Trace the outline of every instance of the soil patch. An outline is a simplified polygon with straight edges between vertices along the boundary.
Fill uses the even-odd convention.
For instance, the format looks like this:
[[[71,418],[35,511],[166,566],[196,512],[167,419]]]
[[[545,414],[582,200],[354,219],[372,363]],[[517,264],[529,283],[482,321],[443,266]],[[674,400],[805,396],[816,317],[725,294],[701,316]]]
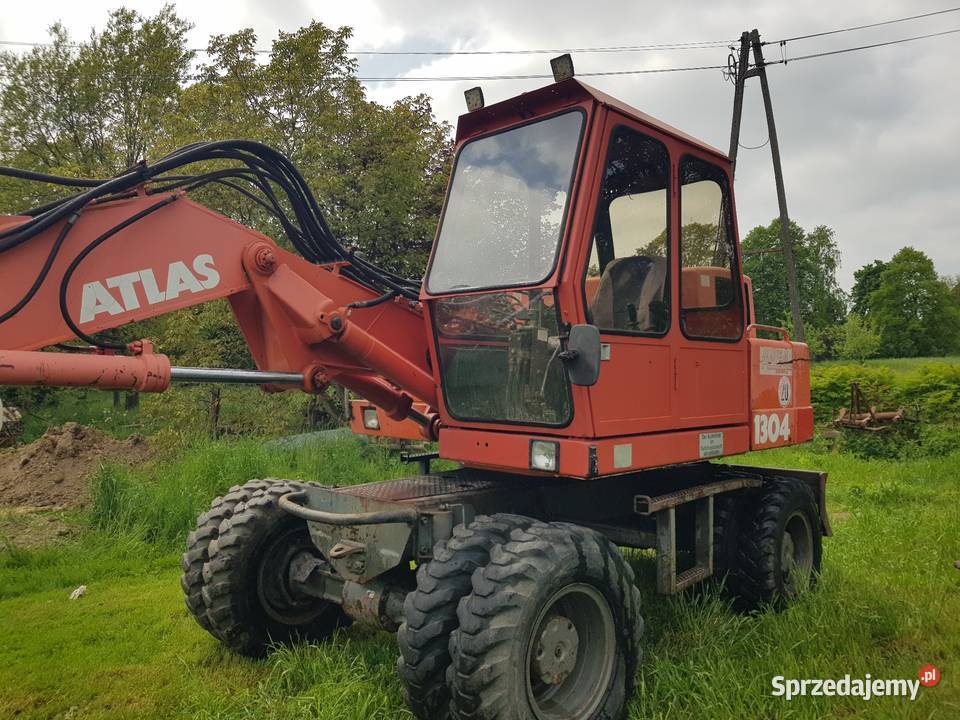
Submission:
[[[39,548],[54,543],[68,541],[77,535],[80,531],[75,520],[71,520],[66,517],[67,513],[27,507],[0,509],[0,553]]]
[[[41,438],[25,446],[0,452],[0,507],[25,506],[40,508],[84,508],[90,501],[90,479],[106,462],[119,462],[130,464],[142,462],[148,457],[148,447],[143,437],[136,435],[121,441],[92,428],[68,422],[64,426],[49,429]]]

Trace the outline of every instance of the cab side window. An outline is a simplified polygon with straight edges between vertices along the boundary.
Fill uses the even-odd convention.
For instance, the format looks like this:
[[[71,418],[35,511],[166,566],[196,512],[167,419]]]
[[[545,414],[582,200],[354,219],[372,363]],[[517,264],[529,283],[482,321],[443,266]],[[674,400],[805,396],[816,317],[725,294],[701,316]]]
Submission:
[[[668,151],[662,143],[621,125],[612,132],[601,188],[594,233],[594,240],[585,280],[585,292],[590,321],[602,330],[634,334],[661,335],[667,332],[670,322],[668,199],[670,168]]]
[[[687,156],[680,161],[680,218],[679,241],[681,261],[681,328],[689,338],[734,341],[741,337],[743,330],[742,294],[737,262],[727,176],[720,168],[698,158]]]

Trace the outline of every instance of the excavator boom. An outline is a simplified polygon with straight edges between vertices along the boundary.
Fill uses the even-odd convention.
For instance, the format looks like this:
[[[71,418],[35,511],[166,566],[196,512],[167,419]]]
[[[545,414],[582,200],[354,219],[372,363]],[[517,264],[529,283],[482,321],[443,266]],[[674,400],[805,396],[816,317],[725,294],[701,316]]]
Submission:
[[[134,196],[95,204],[4,253],[0,269],[0,307],[5,311],[23,301],[47,261],[50,265],[44,281],[20,310],[0,325],[0,385],[51,385],[163,391],[171,381],[170,362],[144,342],[131,343],[129,356],[99,350],[93,353],[37,351],[75,339],[75,328],[88,336],[217,299],[227,299],[258,367],[263,371],[303,377],[303,389],[313,392],[334,380],[376,403],[395,419],[407,417],[414,399],[431,407],[436,404],[433,378],[426,363],[426,337],[422,312],[417,302],[396,296],[377,302],[379,294],[343,273],[349,262],[315,264],[282,249],[269,238],[204,207],[177,192],[149,195],[142,191]],[[30,219],[22,215],[0,218],[0,231],[11,230]]]

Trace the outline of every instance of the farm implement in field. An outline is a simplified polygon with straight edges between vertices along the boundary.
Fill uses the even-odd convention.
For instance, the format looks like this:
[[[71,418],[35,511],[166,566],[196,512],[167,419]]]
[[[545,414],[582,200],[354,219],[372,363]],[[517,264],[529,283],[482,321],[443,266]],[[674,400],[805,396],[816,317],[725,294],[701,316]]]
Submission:
[[[875,405],[868,405],[859,383],[855,382],[851,384],[849,408],[841,408],[837,416],[833,421],[833,426],[841,428],[879,432],[910,419],[907,415],[905,409],[901,407],[893,411],[878,411]]]

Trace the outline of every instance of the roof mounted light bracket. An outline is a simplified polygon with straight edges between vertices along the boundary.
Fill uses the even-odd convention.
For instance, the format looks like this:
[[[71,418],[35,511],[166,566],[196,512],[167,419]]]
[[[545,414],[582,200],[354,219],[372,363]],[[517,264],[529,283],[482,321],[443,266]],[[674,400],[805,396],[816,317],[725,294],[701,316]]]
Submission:
[[[471,112],[484,108],[484,98],[481,86],[478,86],[465,91],[464,95],[468,111]]]
[[[560,82],[574,77],[575,73],[573,61],[571,55],[567,53],[550,60],[551,68],[555,82]]]

